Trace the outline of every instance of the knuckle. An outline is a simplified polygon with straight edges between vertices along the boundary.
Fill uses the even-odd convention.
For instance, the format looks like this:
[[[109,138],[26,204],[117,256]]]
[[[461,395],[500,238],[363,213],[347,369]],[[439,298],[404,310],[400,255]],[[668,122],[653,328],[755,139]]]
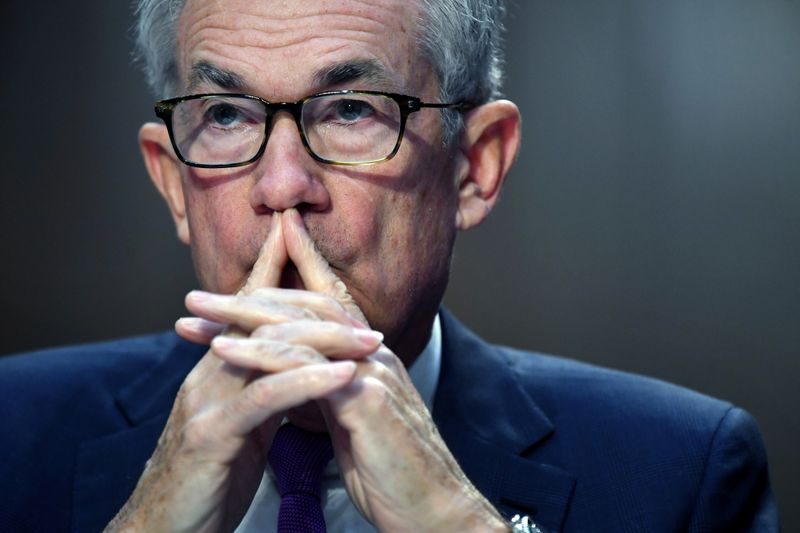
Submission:
[[[382,381],[372,376],[368,376],[363,379],[363,393],[366,399],[365,405],[375,408],[385,405],[390,402],[391,397],[391,393]]]
[[[253,337],[269,340],[282,340],[285,336],[285,328],[280,325],[264,324],[256,328],[251,335]]]
[[[268,405],[273,399],[276,393],[276,388],[272,381],[267,378],[262,378],[255,381],[249,385],[252,400],[258,405],[263,406]]]
[[[202,411],[205,406],[205,400],[204,396],[193,391],[189,391],[184,396],[182,404],[184,412],[189,416],[191,416]]]
[[[327,295],[320,294],[317,306],[319,309],[321,314],[332,317],[343,315],[344,309],[340,302],[333,298]]]
[[[369,365],[369,372],[370,376],[384,384],[387,380],[391,378],[392,373],[386,365],[381,362],[377,361],[371,361]]]
[[[304,376],[302,380],[302,384],[306,390],[315,391],[321,387],[324,383],[324,381],[320,375],[316,373],[309,373]]]
[[[270,339],[260,339],[260,342],[254,345],[254,351],[256,356],[262,360],[267,359],[275,355],[275,348],[276,344],[274,340]]]
[[[277,356],[291,362],[299,363],[318,362],[323,358],[317,351],[310,347],[302,345],[281,344],[277,348]]]
[[[299,308],[298,318],[303,320],[318,321],[320,320],[319,316],[314,311],[307,307]]]
[[[291,345],[283,343],[272,345],[270,352],[273,355],[278,358],[285,359],[290,359],[294,357],[297,353],[299,351],[299,347],[295,347]]]
[[[205,447],[209,441],[213,436],[215,432],[211,429],[214,425],[209,422],[210,415],[199,415],[190,418],[183,426],[181,432],[182,436],[181,440],[188,449],[193,450],[199,449]]]

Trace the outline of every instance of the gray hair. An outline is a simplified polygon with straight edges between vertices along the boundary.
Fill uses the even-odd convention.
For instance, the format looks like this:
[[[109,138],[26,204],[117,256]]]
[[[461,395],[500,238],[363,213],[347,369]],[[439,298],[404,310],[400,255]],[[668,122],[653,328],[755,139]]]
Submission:
[[[502,80],[502,22],[505,12],[503,0],[420,0],[424,15],[421,20],[418,41],[422,55],[428,60],[438,77],[441,100],[445,102],[466,102],[481,104],[499,97]],[[135,55],[142,64],[148,85],[156,96],[162,98],[176,95],[180,85],[178,77],[176,57],[176,30],[177,22],[186,0],[137,0],[135,35]],[[462,113],[444,110],[444,142],[449,145],[457,139],[463,127]]]

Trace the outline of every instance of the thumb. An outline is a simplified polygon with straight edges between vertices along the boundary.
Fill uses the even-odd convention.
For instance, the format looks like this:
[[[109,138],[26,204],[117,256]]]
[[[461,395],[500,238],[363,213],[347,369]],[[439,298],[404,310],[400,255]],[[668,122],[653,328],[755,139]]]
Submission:
[[[282,272],[288,260],[288,256],[284,239],[283,225],[281,223],[281,213],[276,211],[272,215],[270,230],[267,238],[259,251],[259,255],[244,286],[238,294],[248,294],[259,288],[266,287],[278,287]]]
[[[296,267],[306,289],[311,291],[329,295],[338,301],[352,317],[367,325],[367,320],[343,282],[332,270],[329,264],[317,249],[315,244],[309,235],[300,215],[296,209],[292,208],[284,211],[282,221],[287,254]]]

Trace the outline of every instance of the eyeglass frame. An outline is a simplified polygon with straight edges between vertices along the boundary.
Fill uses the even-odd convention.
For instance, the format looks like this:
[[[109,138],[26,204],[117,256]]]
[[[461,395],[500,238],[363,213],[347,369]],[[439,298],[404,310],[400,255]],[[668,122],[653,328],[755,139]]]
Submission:
[[[268,129],[277,113],[285,110],[294,118],[304,148],[313,159],[321,163],[342,166],[358,166],[378,163],[392,159],[397,153],[404,135],[407,119],[410,114],[425,108],[450,109],[461,111],[467,111],[477,106],[469,102],[441,103],[423,102],[420,98],[402,94],[378,91],[346,89],[342,90],[318,92],[294,102],[270,102],[260,97],[244,93],[205,93],[188,95],[161,100],[154,104],[155,115],[165,123],[175,154],[182,163],[195,168],[234,168],[249,165],[258,160],[264,153],[269,137]],[[387,97],[397,102],[400,112],[400,124],[397,141],[391,152],[383,158],[360,162],[345,162],[324,158],[318,155],[310,146],[302,124],[302,109],[306,102],[315,98],[348,94],[363,94]],[[235,163],[207,164],[192,162],[185,158],[178,147],[173,130],[172,120],[174,109],[183,102],[198,99],[213,98],[216,97],[238,97],[260,102],[265,108],[265,132],[261,145],[255,155],[246,161]]]

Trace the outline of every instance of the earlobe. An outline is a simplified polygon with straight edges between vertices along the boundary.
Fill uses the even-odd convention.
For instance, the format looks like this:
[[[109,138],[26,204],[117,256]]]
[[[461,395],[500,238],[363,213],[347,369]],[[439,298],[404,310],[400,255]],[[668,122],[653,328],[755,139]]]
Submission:
[[[498,100],[483,105],[470,112],[465,118],[465,129],[462,139],[462,152],[465,156],[466,166],[460,171],[458,185],[459,190],[458,209],[455,222],[458,229],[468,229],[477,225],[487,217],[496,203],[506,177],[518,153],[520,141],[520,114],[515,104],[506,100]]]
[[[167,203],[175,223],[178,237],[184,244],[190,244],[190,234],[183,193],[180,169],[180,163],[177,159],[169,139],[169,135],[165,126],[157,123],[146,123],[139,130],[139,143],[146,168],[155,186]]]

